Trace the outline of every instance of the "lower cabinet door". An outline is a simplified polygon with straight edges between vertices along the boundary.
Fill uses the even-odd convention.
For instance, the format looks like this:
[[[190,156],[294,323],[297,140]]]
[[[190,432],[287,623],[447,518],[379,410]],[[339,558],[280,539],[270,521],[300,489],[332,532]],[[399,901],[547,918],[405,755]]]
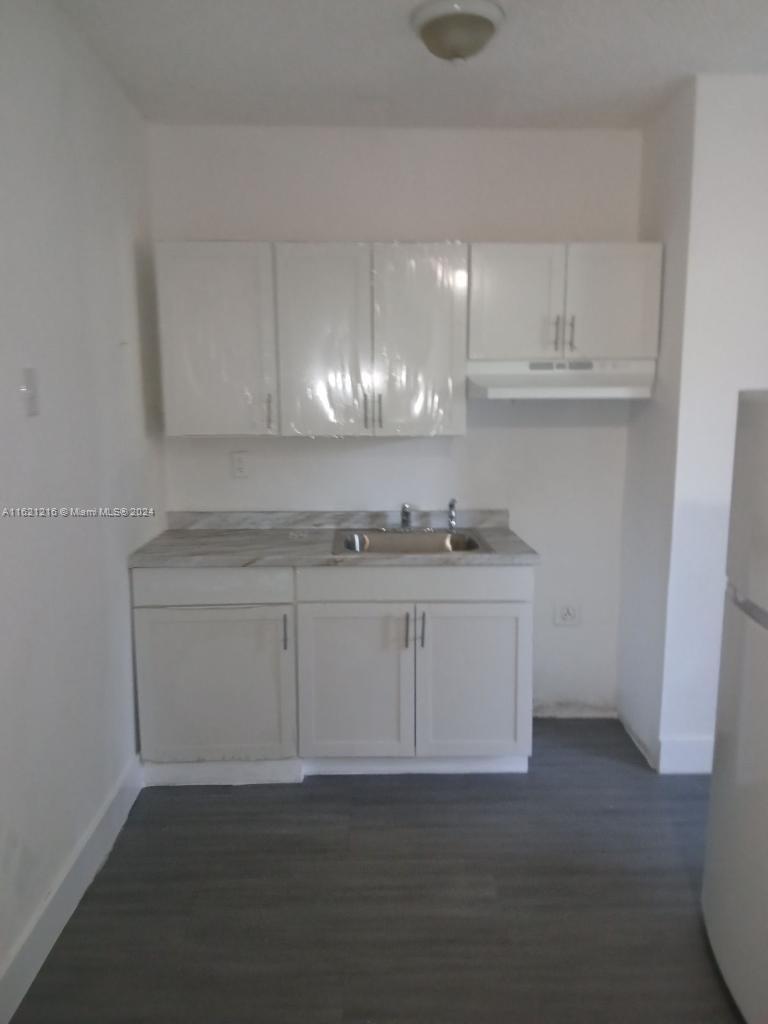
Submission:
[[[415,751],[414,714],[415,676],[413,603],[304,603],[298,606],[300,754],[304,757],[360,757],[413,756]]]
[[[417,605],[416,660],[417,667],[416,746],[418,755],[447,757],[529,755],[531,745],[531,605],[506,603],[447,603],[421,604]]]
[[[293,607],[289,605],[256,606],[136,608],[134,622],[142,758],[149,761],[255,760],[296,756],[296,690]]]

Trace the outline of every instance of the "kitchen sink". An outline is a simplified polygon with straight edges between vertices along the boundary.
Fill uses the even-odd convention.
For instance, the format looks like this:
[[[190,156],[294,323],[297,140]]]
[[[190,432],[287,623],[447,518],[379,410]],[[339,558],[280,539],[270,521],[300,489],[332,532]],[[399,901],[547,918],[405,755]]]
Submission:
[[[332,550],[332,554],[403,554],[438,554],[469,552],[491,552],[490,546],[478,534],[468,531],[451,531],[436,529],[381,529],[360,530],[336,530]]]

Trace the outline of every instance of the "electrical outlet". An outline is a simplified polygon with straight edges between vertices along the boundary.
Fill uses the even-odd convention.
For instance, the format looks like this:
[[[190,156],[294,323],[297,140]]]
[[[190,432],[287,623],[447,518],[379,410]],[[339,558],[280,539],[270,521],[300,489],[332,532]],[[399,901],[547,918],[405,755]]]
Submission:
[[[568,627],[577,627],[581,625],[581,607],[577,604],[571,602],[557,605],[554,611],[554,622],[555,626]]]
[[[246,479],[248,476],[246,460],[247,453],[242,451],[230,452],[230,471],[232,479]]]

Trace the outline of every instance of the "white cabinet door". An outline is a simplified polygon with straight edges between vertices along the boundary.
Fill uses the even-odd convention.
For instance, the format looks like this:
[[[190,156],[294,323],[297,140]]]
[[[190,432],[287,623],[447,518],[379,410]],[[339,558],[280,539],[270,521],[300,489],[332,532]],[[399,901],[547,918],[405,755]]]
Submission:
[[[552,358],[562,353],[565,304],[565,273],[566,249],[564,245],[483,243],[471,245],[469,355],[471,359],[504,361]]]
[[[531,746],[531,606],[527,604],[503,603],[436,603],[417,605],[417,756],[472,756],[529,755]]]
[[[278,422],[272,253],[269,243],[203,242],[158,243],[156,255],[165,427],[167,435],[241,435],[278,433]]]
[[[467,316],[467,246],[459,243],[435,244],[378,244],[374,246],[374,336],[376,405],[375,414],[376,434],[414,436],[465,433],[465,376]]]
[[[414,756],[414,656],[413,643],[414,605],[405,603],[329,603],[298,605],[300,754],[305,757],[370,756]]]
[[[362,244],[311,243],[285,243],[276,246],[277,294],[282,423],[283,435],[344,436],[372,434],[373,421],[371,315],[370,246]]]
[[[655,358],[658,354],[662,260],[662,245],[648,243],[635,243],[573,244],[568,246],[565,340],[565,356],[578,358],[631,359]]]
[[[227,607],[145,608],[135,609],[135,645],[138,688],[141,752],[147,761],[249,760],[291,757],[296,755],[296,688],[293,610],[291,605]]]

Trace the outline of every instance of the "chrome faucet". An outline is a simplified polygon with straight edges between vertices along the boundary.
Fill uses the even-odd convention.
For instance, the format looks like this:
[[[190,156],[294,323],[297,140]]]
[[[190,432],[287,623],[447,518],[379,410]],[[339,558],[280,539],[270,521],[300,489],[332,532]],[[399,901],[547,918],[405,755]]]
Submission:
[[[456,507],[457,503],[455,497],[449,501],[448,510],[448,529],[451,534],[456,531]]]
[[[412,514],[411,506],[407,503],[403,503],[401,507],[401,529],[407,530],[411,528]]]

